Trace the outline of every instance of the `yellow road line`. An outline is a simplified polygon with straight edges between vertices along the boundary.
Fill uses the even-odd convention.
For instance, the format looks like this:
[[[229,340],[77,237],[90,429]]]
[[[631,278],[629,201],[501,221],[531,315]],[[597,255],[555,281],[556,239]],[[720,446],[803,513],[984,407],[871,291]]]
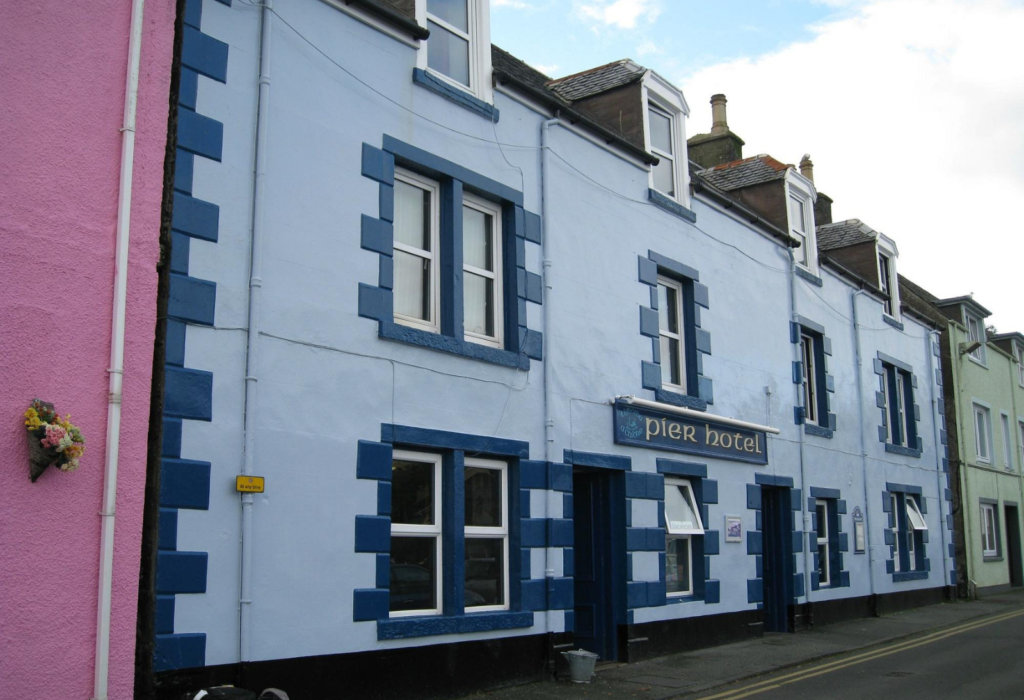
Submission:
[[[969,622],[889,646],[829,662],[774,678],[709,696],[704,696],[699,700],[736,700],[775,689],[802,680],[814,677],[928,644],[959,634],[1024,615],[1024,609]]]

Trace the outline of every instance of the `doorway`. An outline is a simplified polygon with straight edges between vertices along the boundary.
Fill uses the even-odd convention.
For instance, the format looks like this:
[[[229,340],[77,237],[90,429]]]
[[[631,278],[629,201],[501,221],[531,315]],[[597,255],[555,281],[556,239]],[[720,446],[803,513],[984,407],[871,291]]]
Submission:
[[[1006,546],[1009,570],[1010,586],[1016,588],[1024,586],[1024,568],[1022,568],[1021,535],[1019,521],[1018,509],[1016,505],[1005,505],[1005,519],[1007,547]]]
[[[615,545],[621,538],[617,531],[618,514],[625,502],[621,490],[621,473],[602,469],[585,469],[576,467],[573,471],[574,569],[574,633],[576,645],[599,655],[602,660],[615,660],[617,656],[617,615],[620,584],[619,577],[624,577],[624,568],[617,559],[619,548]]]
[[[764,631],[769,632],[791,632],[789,609],[793,598],[792,588],[793,580],[792,520],[793,516],[790,500],[791,492],[790,488],[762,486],[763,568],[763,609]]]

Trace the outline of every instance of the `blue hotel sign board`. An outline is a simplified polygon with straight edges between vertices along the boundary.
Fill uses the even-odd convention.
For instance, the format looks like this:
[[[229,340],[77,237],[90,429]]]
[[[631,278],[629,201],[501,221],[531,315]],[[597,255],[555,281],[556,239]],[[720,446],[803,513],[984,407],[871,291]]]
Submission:
[[[758,464],[767,464],[766,441],[766,432],[733,426],[716,421],[713,417],[695,418],[657,409],[617,401],[614,408],[614,437],[615,443]]]

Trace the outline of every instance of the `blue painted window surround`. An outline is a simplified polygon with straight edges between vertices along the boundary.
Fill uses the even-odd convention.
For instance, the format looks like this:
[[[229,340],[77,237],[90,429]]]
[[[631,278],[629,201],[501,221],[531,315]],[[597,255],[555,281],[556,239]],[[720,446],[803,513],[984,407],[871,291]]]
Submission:
[[[813,566],[809,576],[811,589],[847,587],[850,585],[850,573],[844,570],[845,559],[844,554],[848,552],[849,544],[848,534],[842,531],[842,516],[847,514],[847,506],[838,489],[810,487],[807,504],[811,519],[811,529],[807,534],[807,546],[812,554]],[[820,575],[821,568],[819,539],[827,539],[828,559],[828,582],[821,582]],[[818,508],[819,504],[824,506],[826,522],[820,522]],[[819,537],[823,529],[826,534],[825,538]]]
[[[804,401],[811,400],[815,403],[811,411],[807,405],[795,407],[794,412],[796,425],[803,424],[805,433],[831,439],[836,429],[836,414],[830,411],[835,387],[834,377],[828,373],[828,363],[832,353],[832,340],[826,336],[824,327],[800,315],[790,326],[791,342],[801,346],[801,359],[793,363],[793,382],[803,386]],[[810,391],[805,383],[811,383]]]
[[[689,483],[701,517],[706,528],[703,535],[690,537],[693,587],[690,595],[665,595],[665,586],[667,570],[667,551],[662,551],[660,563],[663,601],[668,604],[677,604],[700,600],[707,604],[720,604],[720,581],[712,578],[712,558],[720,554],[720,531],[710,529],[709,506],[718,503],[718,481],[707,478],[707,465],[660,458],[656,463],[658,472],[667,479],[675,478],[686,479]],[[664,500],[659,505],[659,527],[666,527]],[[662,536],[662,550],[667,550],[667,536]],[[651,598],[647,605],[663,604]],[[662,494],[669,485],[665,484],[660,490]]]
[[[885,531],[885,544],[889,546],[889,558],[886,562],[886,572],[892,575],[894,582],[928,579],[930,571],[930,561],[926,556],[926,546],[929,541],[928,531],[914,527],[912,518],[907,511],[915,508],[922,515],[927,513],[927,502],[923,497],[923,489],[919,486],[901,484],[886,482],[886,490],[882,492],[883,504],[883,511],[888,514],[888,527]]]
[[[921,419],[921,410],[914,400],[914,394],[918,384],[917,376],[913,374],[912,367],[883,353],[879,352],[873,364],[875,374],[879,376],[880,391],[876,391],[876,405],[881,411],[882,420],[879,429],[879,440],[883,443],[886,452],[910,457],[921,458],[923,451],[923,441],[919,434],[919,423]]]
[[[638,258],[638,280],[650,288],[650,307],[640,306],[640,333],[652,341],[652,362],[641,361],[641,378],[643,388],[654,391],[656,401],[703,411],[713,402],[713,384],[711,378],[704,375],[704,355],[711,355],[711,337],[709,332],[701,327],[701,309],[709,309],[709,289],[699,281],[699,272],[691,267],[650,250],[647,257]],[[679,287],[678,318],[683,370],[685,374],[684,391],[668,389],[663,381],[663,363],[671,361],[662,356],[661,318],[659,314],[659,278],[667,279]]]
[[[540,244],[540,218],[524,210],[522,192],[386,135],[381,149],[363,143],[362,175],[379,183],[379,218],[362,215],[361,247],[380,255],[378,286],[359,284],[359,315],[378,321],[378,334],[381,338],[418,345],[438,351],[519,369],[529,369],[531,359],[541,360],[543,350],[542,332],[527,328],[526,303],[542,304],[543,291],[540,275],[526,271],[526,244]],[[394,183],[396,165],[438,183],[440,219],[434,274],[439,275],[438,333],[395,322],[393,293],[395,269],[393,257],[395,204]],[[494,347],[466,340],[463,315],[463,252],[462,219],[464,192],[495,203],[500,207],[503,239],[500,243],[502,269],[495,271],[502,279],[501,317],[494,320],[503,326],[503,347]]]

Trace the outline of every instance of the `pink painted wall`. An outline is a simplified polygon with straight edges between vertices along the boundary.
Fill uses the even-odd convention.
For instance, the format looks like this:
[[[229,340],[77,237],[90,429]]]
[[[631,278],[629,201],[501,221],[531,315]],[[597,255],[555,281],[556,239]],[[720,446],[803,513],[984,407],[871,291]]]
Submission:
[[[127,0],[44,0],[37,2],[0,2],[0,342],[0,696],[85,700],[93,695],[101,495],[104,463],[116,212],[131,3]],[[122,428],[116,523],[109,697],[120,700],[132,697],[136,608],[157,277],[158,240],[175,9],[173,0],[146,0],[132,208]],[[77,473],[49,470],[33,485],[28,478],[26,438],[20,415],[35,396],[52,402],[84,430],[88,448]]]

